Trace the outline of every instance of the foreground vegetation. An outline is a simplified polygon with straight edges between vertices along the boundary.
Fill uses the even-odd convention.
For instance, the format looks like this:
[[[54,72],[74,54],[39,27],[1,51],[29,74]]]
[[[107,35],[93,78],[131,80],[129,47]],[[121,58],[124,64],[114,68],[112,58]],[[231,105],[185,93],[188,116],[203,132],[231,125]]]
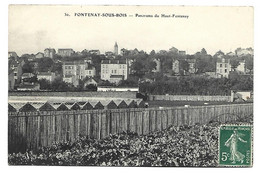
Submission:
[[[101,166],[202,166],[213,167],[217,166],[218,136],[218,128],[221,122],[213,121],[205,125],[198,124],[191,126],[186,125],[178,127],[171,127],[163,131],[157,132],[147,135],[138,136],[137,134],[130,132],[117,135],[110,135],[108,138],[101,140],[88,139],[87,137],[82,137],[74,143],[55,144],[51,147],[43,148],[35,152],[29,151],[25,153],[17,153],[9,154],[8,161],[10,165],[54,165]],[[230,123],[252,123],[253,119],[252,115],[242,118],[240,118],[235,122]]]

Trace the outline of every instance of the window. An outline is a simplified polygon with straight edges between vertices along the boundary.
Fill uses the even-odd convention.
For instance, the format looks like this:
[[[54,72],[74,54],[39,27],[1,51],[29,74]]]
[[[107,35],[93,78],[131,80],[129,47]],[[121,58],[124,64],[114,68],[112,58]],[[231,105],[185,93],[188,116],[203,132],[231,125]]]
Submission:
[[[222,67],[222,64],[220,64],[220,67]]]
[[[225,68],[227,68],[227,64],[225,64]]]
[[[89,74],[91,74],[91,71],[89,71]]]
[[[227,69],[225,69],[225,73],[227,73]]]
[[[222,73],[222,69],[220,69],[220,73]]]
[[[115,75],[116,74],[116,70],[114,70]]]
[[[113,70],[110,72],[113,73]]]

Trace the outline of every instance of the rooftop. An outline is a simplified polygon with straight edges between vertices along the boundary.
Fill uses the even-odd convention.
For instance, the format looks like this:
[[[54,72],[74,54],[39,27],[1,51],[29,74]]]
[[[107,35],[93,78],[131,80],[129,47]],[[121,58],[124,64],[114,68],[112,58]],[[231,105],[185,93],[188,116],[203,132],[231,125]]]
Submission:
[[[102,60],[101,64],[127,64],[127,61],[124,59],[120,60]]]
[[[229,63],[231,61],[229,59],[221,58],[222,59],[217,59],[217,63]]]

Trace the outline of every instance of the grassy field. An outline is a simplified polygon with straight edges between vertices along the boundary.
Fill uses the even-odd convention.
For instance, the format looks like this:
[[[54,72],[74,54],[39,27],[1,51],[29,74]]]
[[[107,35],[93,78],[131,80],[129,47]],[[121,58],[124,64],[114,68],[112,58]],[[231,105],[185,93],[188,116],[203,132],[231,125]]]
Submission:
[[[156,100],[154,101],[148,101],[149,107],[175,107],[188,105],[193,106],[213,105],[236,104],[240,103],[241,105],[241,102],[229,102],[213,101],[209,102],[203,101],[177,101],[161,100]],[[245,103],[247,103],[246,101]]]

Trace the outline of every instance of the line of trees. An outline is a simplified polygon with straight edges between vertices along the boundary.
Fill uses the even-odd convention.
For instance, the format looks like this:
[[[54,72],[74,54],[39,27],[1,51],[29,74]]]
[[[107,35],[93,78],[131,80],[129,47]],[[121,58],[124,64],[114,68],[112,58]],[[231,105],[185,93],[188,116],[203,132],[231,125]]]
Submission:
[[[150,82],[141,83],[139,86],[140,92],[145,93],[159,95],[163,94],[180,95],[230,95],[230,90],[253,90],[253,76],[243,76],[235,78],[230,79],[224,78],[216,78],[196,77],[192,77],[182,76],[180,77],[175,77],[171,78],[165,77],[157,79],[155,82],[149,83]]]

